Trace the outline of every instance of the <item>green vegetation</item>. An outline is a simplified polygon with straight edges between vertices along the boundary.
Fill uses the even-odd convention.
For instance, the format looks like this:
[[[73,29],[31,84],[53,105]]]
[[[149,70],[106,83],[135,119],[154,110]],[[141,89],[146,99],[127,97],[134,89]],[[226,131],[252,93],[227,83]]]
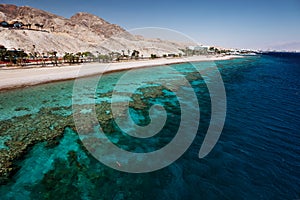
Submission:
[[[32,45],[32,49],[28,54],[24,52],[25,51],[20,49],[16,50],[7,50],[4,46],[0,45],[0,64],[4,64],[7,66],[21,66],[40,65],[44,66],[51,65],[56,66],[64,64],[69,64],[69,65],[81,63],[93,62],[97,62],[106,63],[116,61],[144,59],[144,56],[139,54],[141,53],[137,50],[122,50],[119,52],[114,51],[106,54],[102,54],[96,50],[96,55],[89,51],[73,53],[67,52],[62,56],[59,55],[57,51],[43,52],[37,51],[36,45]],[[165,58],[168,57],[180,57],[184,54],[178,54],[173,53],[169,54],[165,54],[161,56]],[[160,56],[155,54],[151,54],[150,59],[160,58]]]
[[[23,66],[28,56],[24,51],[20,49],[16,50],[16,49],[11,50],[7,50],[4,46],[0,46],[0,61],[5,62],[7,62],[11,64],[17,64]]]
[[[153,59],[158,58],[156,54],[151,54],[151,59]]]
[[[106,62],[104,63],[109,62],[111,61],[111,60],[109,55],[103,55],[99,54],[98,57],[98,62]]]

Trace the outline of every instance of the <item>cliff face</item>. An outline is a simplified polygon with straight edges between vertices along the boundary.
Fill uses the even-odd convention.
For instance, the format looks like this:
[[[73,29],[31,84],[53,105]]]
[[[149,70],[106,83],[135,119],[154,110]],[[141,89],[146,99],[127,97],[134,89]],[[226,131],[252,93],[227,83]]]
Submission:
[[[11,30],[4,28],[0,28],[0,44],[1,44],[9,48],[20,48],[26,51],[31,51],[34,44],[37,50],[43,52],[51,51],[55,50],[62,54],[65,52],[92,51],[93,52],[107,53],[111,51],[131,50],[135,49],[146,55],[153,53],[161,54],[162,53],[176,53],[180,47],[175,43],[145,39],[145,38],[132,35],[118,25],[112,24],[97,16],[87,13],[77,13],[69,19],[38,9],[25,6],[19,6],[4,4],[0,4],[0,21],[4,20],[9,22],[15,20],[23,22],[25,24],[31,24],[31,29],[40,29],[34,25],[37,24],[43,24],[43,30],[48,31],[46,32],[30,30]]]

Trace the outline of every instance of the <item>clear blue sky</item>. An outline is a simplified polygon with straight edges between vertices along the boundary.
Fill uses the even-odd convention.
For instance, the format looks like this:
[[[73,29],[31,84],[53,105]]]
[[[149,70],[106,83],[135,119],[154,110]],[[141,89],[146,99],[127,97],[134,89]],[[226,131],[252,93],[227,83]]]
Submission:
[[[239,0],[194,0],[186,1],[164,0],[148,0],[150,1],[135,0],[69,0],[0,0],[1,3],[6,3],[20,5],[26,5],[45,10],[68,18],[77,12],[88,12],[99,16],[112,23],[117,24],[127,29],[146,27],[160,27],[172,29],[188,35],[200,43],[205,44],[213,44],[227,47],[250,48],[265,48],[269,46],[280,44],[300,42],[300,0]]]

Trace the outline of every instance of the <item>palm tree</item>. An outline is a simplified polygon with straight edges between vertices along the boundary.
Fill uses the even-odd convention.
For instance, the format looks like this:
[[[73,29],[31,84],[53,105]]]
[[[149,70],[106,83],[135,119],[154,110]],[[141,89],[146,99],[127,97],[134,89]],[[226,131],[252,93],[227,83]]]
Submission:
[[[66,61],[70,64],[74,63],[74,57],[73,53],[67,53],[67,51],[63,57],[65,63]]]
[[[5,56],[7,52],[7,49],[2,45],[0,45],[0,61],[4,61]]]
[[[132,52],[131,58],[138,59],[139,55],[140,52],[136,50],[133,50],[133,54]]]
[[[7,53],[11,64],[13,63],[13,59],[14,57],[12,51],[8,51]]]
[[[90,52],[83,52],[82,55],[84,57],[90,62],[94,59],[95,56]]]
[[[28,56],[24,51],[24,50],[19,49],[13,53],[16,55],[14,56],[18,59],[16,60],[18,65],[24,66],[25,65],[24,58],[26,58]]]
[[[55,64],[54,62],[55,66],[58,66],[57,60],[58,62],[57,53],[56,51],[53,51],[54,58],[55,60]]]
[[[37,57],[36,46],[35,45],[32,45],[32,49],[30,54],[33,58],[35,61]]]
[[[57,56],[57,52],[56,51],[52,51],[47,53],[50,55],[50,59],[53,64],[53,66],[58,66],[57,60],[58,60]],[[54,59],[54,63],[53,61]]]
[[[25,25],[27,28],[27,29],[31,29],[31,25],[32,24],[28,23]]]
[[[130,50],[128,49],[127,51],[128,55],[128,60],[130,57]]]
[[[42,66],[45,66],[45,62],[44,58],[45,54],[46,53],[42,52]]]
[[[79,59],[82,57],[82,53],[80,52],[79,52],[75,54],[75,58],[77,63],[79,63]]]

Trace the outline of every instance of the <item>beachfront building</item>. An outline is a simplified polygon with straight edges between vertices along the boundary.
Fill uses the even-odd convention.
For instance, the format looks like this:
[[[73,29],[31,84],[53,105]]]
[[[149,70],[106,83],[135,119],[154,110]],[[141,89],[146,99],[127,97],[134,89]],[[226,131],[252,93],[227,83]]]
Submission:
[[[205,46],[201,45],[199,46],[189,46],[187,49],[187,54],[190,55],[206,55],[208,54],[209,46]]]
[[[1,21],[0,19],[0,26],[5,28],[9,27],[9,23],[5,21]]]
[[[19,29],[23,27],[21,26],[25,25],[21,22],[19,21],[12,21],[11,23],[10,21],[10,26],[11,24],[12,28]]]
[[[13,28],[18,29],[23,27],[24,25],[21,21],[17,20],[13,20],[9,22],[2,20],[0,20],[0,26],[4,28]]]
[[[14,19],[16,20],[13,20],[9,22],[2,20],[0,20],[0,27],[6,28],[21,29],[25,29],[23,28],[30,30],[38,30],[46,32],[48,31],[43,30],[44,26],[43,24],[39,24],[39,23],[34,24],[34,27],[35,25],[36,29],[31,29],[32,25],[31,23],[24,24],[21,20],[20,20]],[[50,27],[50,29],[51,29],[53,33],[54,31],[54,26]]]

